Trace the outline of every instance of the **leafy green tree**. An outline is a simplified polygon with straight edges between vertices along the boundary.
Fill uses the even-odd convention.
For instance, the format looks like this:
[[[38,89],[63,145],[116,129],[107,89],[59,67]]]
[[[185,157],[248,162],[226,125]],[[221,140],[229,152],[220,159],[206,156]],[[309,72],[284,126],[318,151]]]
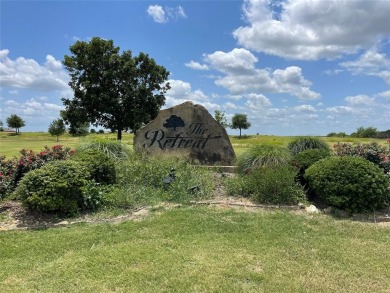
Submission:
[[[77,122],[81,124],[88,122],[96,126],[101,126],[107,129],[116,129],[118,141],[122,136],[122,131],[131,130],[135,132],[145,123],[156,117],[161,107],[165,102],[164,94],[171,88],[166,81],[169,73],[164,67],[157,65],[155,61],[146,54],[142,53],[133,57],[130,50],[119,53],[120,48],[114,46],[113,41],[95,37],[89,42],[78,41],[70,47],[71,56],[66,55],[63,62],[70,75],[71,80],[69,84],[74,92],[74,99],[62,99],[66,109],[68,120],[71,124]]]
[[[240,131],[240,139],[241,137],[241,130],[244,129],[248,129],[251,125],[251,124],[247,119],[247,115],[243,114],[239,114],[237,113],[233,116],[232,121],[231,129],[239,129]]]
[[[73,108],[68,111],[60,111],[60,115],[61,117],[64,121],[65,125],[69,125],[68,131],[70,135],[75,136],[85,136],[90,133],[89,132],[90,123],[85,121],[85,116],[82,115],[82,110]]]
[[[365,127],[358,127],[356,132],[352,133],[351,135],[352,137],[369,138],[374,138],[377,136],[378,132],[377,128],[371,127],[363,128]]]
[[[25,126],[25,123],[23,119],[17,115],[16,114],[12,114],[11,116],[6,119],[6,120],[8,127],[13,128],[15,128],[15,132],[17,135],[20,131],[20,128]]]
[[[57,143],[59,140],[59,136],[65,133],[66,128],[65,127],[64,121],[61,119],[55,119],[57,120],[53,120],[49,126],[48,131],[52,136],[56,136],[57,138]]]
[[[215,110],[215,114],[214,116],[215,120],[219,123],[225,128],[226,128],[230,125],[227,122],[226,115],[225,117],[225,112],[220,110]]]

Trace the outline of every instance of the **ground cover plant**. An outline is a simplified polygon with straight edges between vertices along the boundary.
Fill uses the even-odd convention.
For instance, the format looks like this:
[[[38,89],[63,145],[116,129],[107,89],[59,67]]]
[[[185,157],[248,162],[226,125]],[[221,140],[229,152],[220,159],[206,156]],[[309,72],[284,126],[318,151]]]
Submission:
[[[119,224],[87,224],[55,229],[0,232],[0,287],[3,292],[196,292],[387,292],[390,287],[390,273],[387,260],[390,256],[388,245],[390,238],[389,228],[375,226],[371,224],[337,220],[327,215],[306,216],[286,211],[275,212],[260,210],[256,212],[247,212],[240,210],[197,207],[183,207],[169,210],[156,210],[143,221],[132,221]]]

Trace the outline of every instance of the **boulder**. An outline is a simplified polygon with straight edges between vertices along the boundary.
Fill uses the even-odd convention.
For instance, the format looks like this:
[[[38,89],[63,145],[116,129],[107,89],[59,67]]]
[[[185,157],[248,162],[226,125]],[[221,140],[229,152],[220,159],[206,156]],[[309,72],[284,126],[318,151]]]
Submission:
[[[160,155],[165,154],[183,157],[187,158],[190,162],[199,162],[203,164],[214,165],[229,165],[234,162],[235,154],[226,131],[209,113],[203,106],[195,104],[191,102],[186,102],[171,108],[161,110],[156,118],[136,133],[134,140],[135,151],[144,152],[151,155]]]

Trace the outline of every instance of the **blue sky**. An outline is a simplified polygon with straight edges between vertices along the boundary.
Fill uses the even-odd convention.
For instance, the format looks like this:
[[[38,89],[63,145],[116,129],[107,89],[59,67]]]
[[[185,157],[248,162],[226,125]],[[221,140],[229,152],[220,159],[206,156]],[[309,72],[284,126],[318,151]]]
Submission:
[[[135,56],[140,52],[147,53],[170,72],[169,80],[172,88],[166,95],[166,108],[189,100],[204,105],[212,115],[217,109],[225,112],[229,122],[235,113],[246,113],[252,125],[246,134],[289,135],[325,135],[330,132],[353,132],[358,127],[375,127],[379,130],[390,130],[390,0],[251,0],[211,1],[205,0],[175,1],[14,1],[1,0],[0,14],[0,119],[4,122],[10,114],[19,114],[27,124],[21,131],[47,131],[50,122],[58,117],[62,108],[61,97],[72,97],[72,92],[68,86],[69,77],[61,62],[76,40],[88,41],[95,36],[111,40],[123,50],[131,50]],[[227,130],[232,134],[239,133],[234,130]]]

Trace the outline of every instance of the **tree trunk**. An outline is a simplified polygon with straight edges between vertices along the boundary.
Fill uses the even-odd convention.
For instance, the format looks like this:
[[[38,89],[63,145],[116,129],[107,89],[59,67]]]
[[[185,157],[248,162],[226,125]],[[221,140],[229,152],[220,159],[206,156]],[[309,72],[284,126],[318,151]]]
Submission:
[[[241,138],[241,128],[239,128],[240,132],[239,138]]]
[[[57,142],[59,142],[59,136],[57,134]]]
[[[118,129],[117,138],[117,140],[121,140],[122,138],[122,129]]]

